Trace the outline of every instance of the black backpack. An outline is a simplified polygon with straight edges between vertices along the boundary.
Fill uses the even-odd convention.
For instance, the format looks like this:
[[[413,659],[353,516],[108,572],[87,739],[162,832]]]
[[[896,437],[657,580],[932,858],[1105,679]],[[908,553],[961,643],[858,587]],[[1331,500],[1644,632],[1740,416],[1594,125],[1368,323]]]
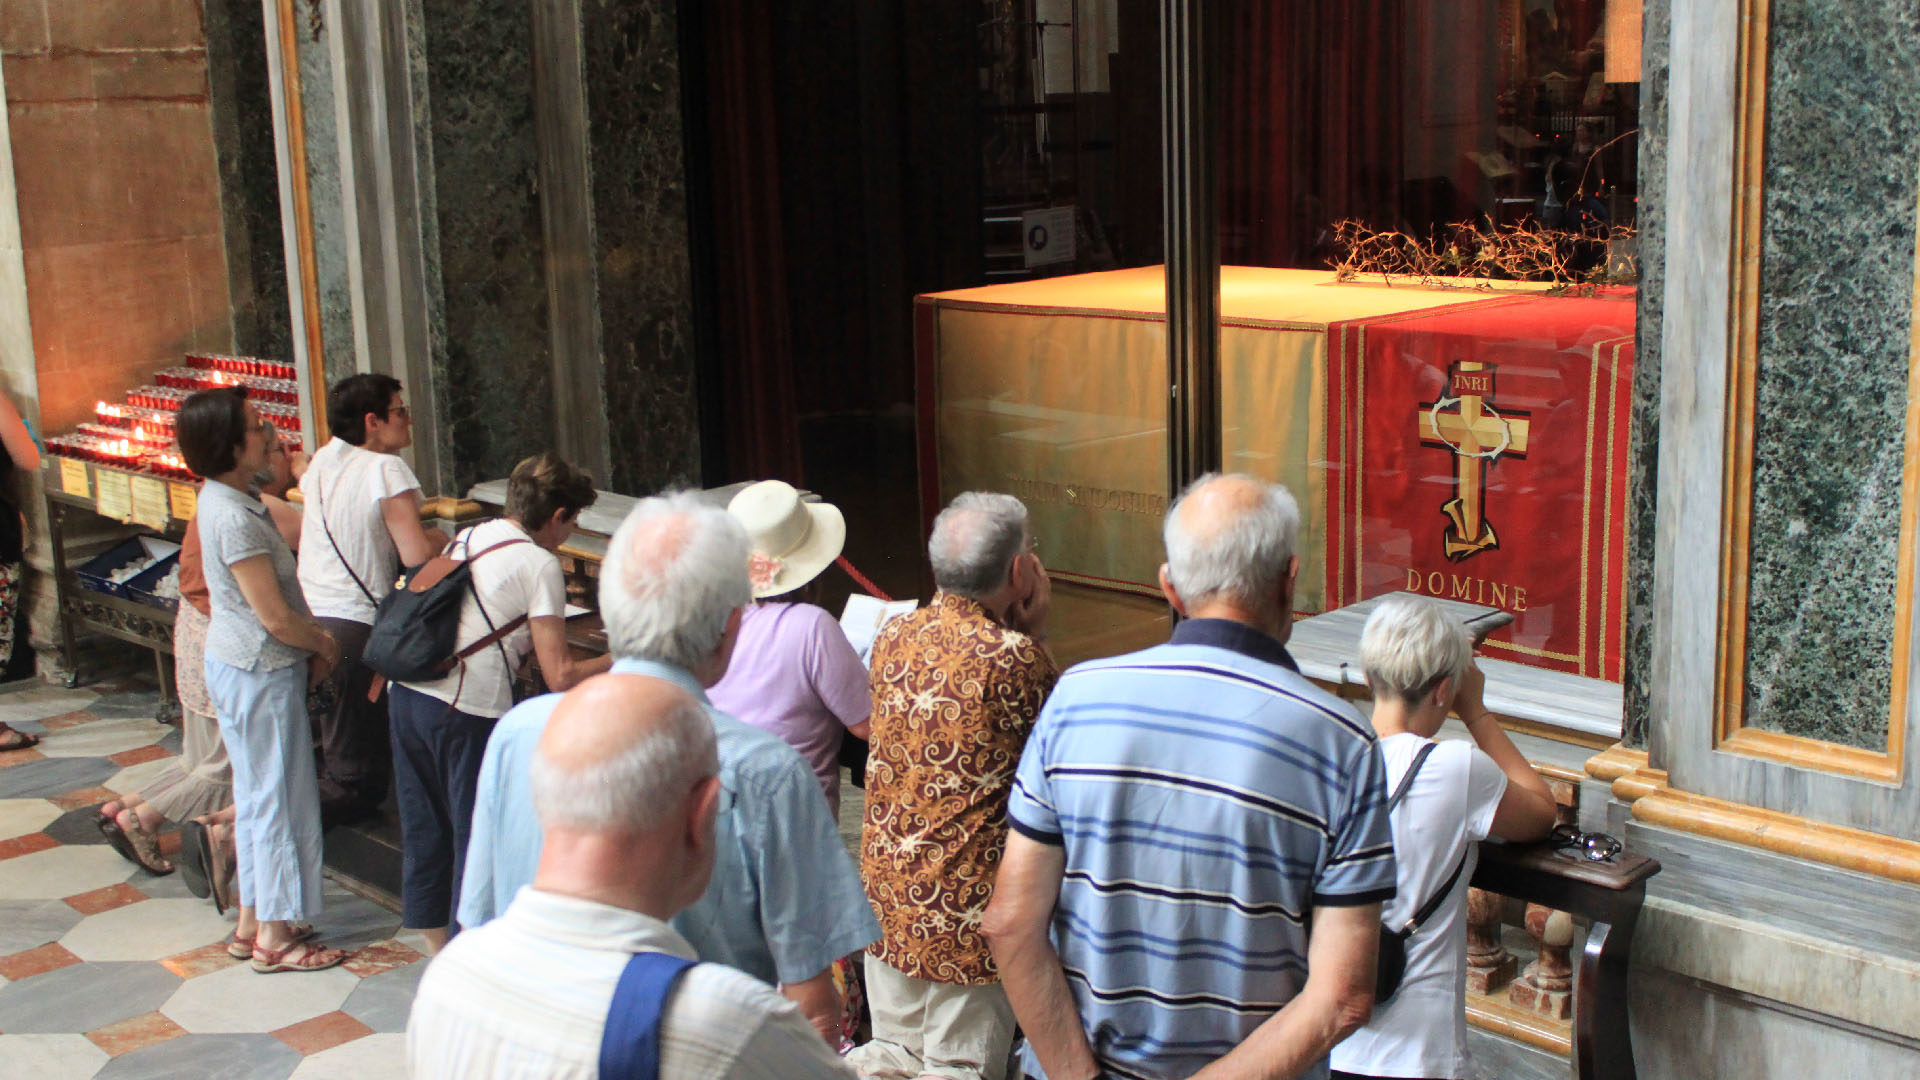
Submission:
[[[499,548],[530,542],[522,537],[499,542],[460,561],[444,553],[406,571],[394,589],[380,600],[361,662],[391,682],[422,682],[442,679],[469,657],[504,639],[528,620],[524,613],[463,648],[457,645],[459,617],[464,594],[472,590],[477,605],[480,601],[470,576],[474,562]]]

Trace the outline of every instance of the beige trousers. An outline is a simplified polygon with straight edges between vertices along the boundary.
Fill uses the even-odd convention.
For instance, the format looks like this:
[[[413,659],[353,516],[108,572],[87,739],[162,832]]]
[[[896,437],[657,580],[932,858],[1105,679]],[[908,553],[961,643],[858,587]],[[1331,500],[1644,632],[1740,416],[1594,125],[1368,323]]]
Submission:
[[[863,1080],[915,1080],[924,1077],[946,1080],[1004,1080],[1016,1022],[1002,984],[956,985],[925,981],[905,974],[869,954],[864,959],[867,999],[872,1018],[873,1040],[853,1050],[847,1058]]]

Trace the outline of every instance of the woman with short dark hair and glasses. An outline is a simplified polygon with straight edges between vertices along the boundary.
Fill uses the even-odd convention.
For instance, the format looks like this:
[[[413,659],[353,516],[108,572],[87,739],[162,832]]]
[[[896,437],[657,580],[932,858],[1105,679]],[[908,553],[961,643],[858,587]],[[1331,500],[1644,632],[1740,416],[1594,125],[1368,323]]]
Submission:
[[[1397,871],[1395,897],[1382,907],[1382,924],[1397,931],[1418,917],[1420,931],[1405,939],[1405,973],[1397,992],[1375,1006],[1370,1021],[1333,1050],[1331,1060],[1333,1078],[1452,1080],[1471,1076],[1466,1043],[1465,1007],[1466,907],[1479,841],[1491,835],[1518,842],[1542,839],[1554,825],[1557,809],[1550,789],[1483,705],[1484,676],[1473,661],[1471,632],[1459,618],[1429,598],[1402,593],[1380,601],[1367,620],[1360,640],[1360,659],[1374,697],[1372,720],[1384,766]],[[1433,739],[1450,711],[1458,714],[1473,741]]]
[[[129,792],[102,804],[96,826],[117,852],[154,874],[171,873],[176,866],[159,854],[159,830],[169,820],[181,823],[182,845],[178,864],[185,867],[188,888],[197,896],[213,895],[223,914],[228,899],[218,886],[228,861],[232,795],[232,769],[205,683],[205,645],[211,612],[197,527],[191,521],[178,557],[180,601],[173,634],[176,688],[181,709],[182,753],[137,792]],[[267,431],[269,467],[252,478],[251,488],[267,507],[287,544],[298,545],[301,512],[283,500],[293,482],[290,458],[277,432]]]
[[[269,462],[267,425],[237,387],[198,392],[183,402],[175,425],[181,453],[190,469],[205,480],[195,515],[210,609],[205,648],[206,685],[232,765],[240,920],[228,952],[250,958],[255,972],[319,971],[340,964],[346,954],[311,941],[311,920],[322,907],[321,828],[305,690],[330,672],[340,657],[338,644],[310,615],[297,580],[293,553],[251,483]]]

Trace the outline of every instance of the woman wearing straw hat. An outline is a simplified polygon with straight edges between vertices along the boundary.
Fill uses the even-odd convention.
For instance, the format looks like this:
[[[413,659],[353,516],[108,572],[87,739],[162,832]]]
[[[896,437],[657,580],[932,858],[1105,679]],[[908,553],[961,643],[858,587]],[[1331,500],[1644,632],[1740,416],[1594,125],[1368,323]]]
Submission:
[[[795,748],[810,763],[837,818],[840,790],[837,754],[845,732],[866,739],[871,703],[867,671],[833,616],[799,592],[840,556],[846,533],[842,512],[827,502],[804,502],[795,487],[779,481],[762,481],[740,491],[728,510],[746,529],[752,550],[750,571],[756,603],[745,610],[732,658],[723,680],[707,690],[714,707],[776,736]]]

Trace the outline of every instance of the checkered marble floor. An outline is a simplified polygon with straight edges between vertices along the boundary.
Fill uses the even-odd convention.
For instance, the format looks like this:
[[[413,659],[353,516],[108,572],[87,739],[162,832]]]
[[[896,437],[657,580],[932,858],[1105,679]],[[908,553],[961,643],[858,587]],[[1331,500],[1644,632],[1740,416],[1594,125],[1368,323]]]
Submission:
[[[189,895],[178,873],[156,878],[115,854],[92,824],[98,804],[117,794],[139,790],[179,749],[179,732],[154,720],[158,697],[130,683],[110,682],[74,691],[30,682],[0,688],[0,721],[42,738],[36,749],[0,753],[0,1077],[64,1078],[356,1078],[404,1077],[404,1027],[423,964],[419,941],[400,938],[398,916],[328,881],[325,912],[315,920],[321,941],[353,952],[344,966],[326,972],[259,975],[226,955],[223,943],[234,921]]]

